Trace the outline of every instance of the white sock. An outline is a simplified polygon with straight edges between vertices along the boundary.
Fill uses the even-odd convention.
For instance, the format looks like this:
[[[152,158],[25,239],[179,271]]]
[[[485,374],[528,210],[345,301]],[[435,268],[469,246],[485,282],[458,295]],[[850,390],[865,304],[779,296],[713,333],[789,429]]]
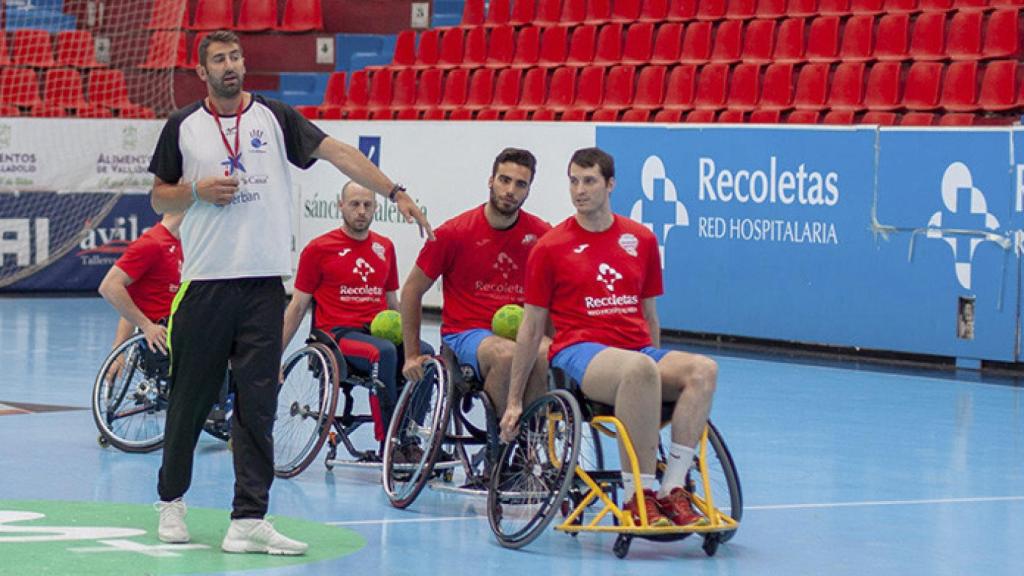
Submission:
[[[632,499],[635,493],[635,486],[634,477],[631,473],[623,471],[621,474],[623,485],[624,496],[622,501],[623,503],[628,502]]]
[[[687,472],[693,464],[695,455],[695,449],[679,444],[673,442],[670,447],[666,471],[663,476],[658,495],[661,499],[666,496],[675,488],[684,486],[686,479]]]

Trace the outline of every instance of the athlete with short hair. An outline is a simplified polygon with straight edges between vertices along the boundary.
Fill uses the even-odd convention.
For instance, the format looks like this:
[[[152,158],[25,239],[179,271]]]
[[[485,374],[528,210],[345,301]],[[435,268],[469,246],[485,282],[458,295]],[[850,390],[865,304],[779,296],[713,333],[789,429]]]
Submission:
[[[645,226],[611,212],[610,195],[615,186],[613,157],[598,148],[584,148],[573,154],[568,170],[571,199],[577,211],[542,238],[528,259],[525,315],[518,333],[508,404],[501,426],[504,441],[515,438],[523,404],[520,396],[537,355],[537,348],[550,316],[556,333],[549,352],[550,362],[578,384],[589,399],[614,406],[615,414],[629,430],[638,460],[647,517],[651,525],[690,525],[703,520],[693,509],[684,482],[694,459],[695,447],[706,424],[717,379],[717,363],[705,356],[659,348],[660,328],[655,298],[663,292],[660,256],[656,237]],[[654,491],[662,403],[674,403],[671,430],[672,442],[667,466],[657,495]],[[639,524],[635,480],[631,473],[623,472],[626,507]],[[629,462],[623,450],[621,462]]]

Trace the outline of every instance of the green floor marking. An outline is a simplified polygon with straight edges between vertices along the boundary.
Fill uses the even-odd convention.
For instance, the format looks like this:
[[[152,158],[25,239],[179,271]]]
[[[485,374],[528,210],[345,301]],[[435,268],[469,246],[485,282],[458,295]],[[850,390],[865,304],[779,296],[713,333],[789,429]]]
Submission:
[[[165,545],[156,536],[158,514],[151,505],[119,504],[97,502],[0,500],[0,576],[14,575],[117,574],[187,574],[262,569],[309,563],[346,556],[362,548],[366,543],[362,536],[352,530],[284,516],[271,516],[274,526],[286,536],[308,543],[310,548],[304,556],[288,557],[259,554],[226,554],[219,549],[229,522],[229,511],[190,507],[186,518],[192,541],[186,545]]]

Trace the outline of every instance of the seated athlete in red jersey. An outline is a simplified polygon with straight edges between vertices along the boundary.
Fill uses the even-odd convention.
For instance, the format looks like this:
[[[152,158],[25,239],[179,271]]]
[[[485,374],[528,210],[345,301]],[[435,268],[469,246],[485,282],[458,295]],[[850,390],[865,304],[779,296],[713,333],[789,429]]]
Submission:
[[[368,325],[378,313],[386,309],[398,310],[398,275],[395,249],[390,239],[370,230],[376,207],[376,198],[374,193],[354,182],[349,182],[342,189],[340,208],[343,222],[341,227],[313,239],[301,253],[292,299],[285,312],[283,334],[284,347],[290,342],[311,302],[316,302],[313,326],[334,336],[349,365],[365,373],[372,373],[375,364],[378,377],[385,387],[379,397],[379,416],[375,430],[378,441],[382,440],[397,400],[401,349],[390,341],[372,336],[368,332]],[[429,346],[421,343],[424,353],[433,353]]]
[[[571,199],[578,212],[543,237],[531,254],[527,267],[526,305],[524,319],[519,329],[507,410],[502,423],[502,438],[508,442],[515,436],[523,403],[518,399],[533,364],[549,315],[556,331],[549,353],[551,365],[559,368],[580,385],[587,398],[614,406],[615,414],[629,430],[639,462],[647,516],[652,525],[688,525],[700,521],[683,486],[709,412],[717,377],[717,365],[709,357],[659,348],[660,330],[655,298],[663,292],[659,248],[655,236],[645,226],[611,212],[610,195],[615,185],[613,158],[598,148],[585,148],[574,153],[568,169]],[[655,482],[661,403],[674,403],[671,430],[672,442],[667,466],[657,495],[650,489]],[[626,506],[639,523],[633,474],[623,473]]]
[[[415,354],[408,345],[420,339],[422,296],[440,276],[443,280],[442,340],[455,354],[459,363],[471,366],[484,386],[499,419],[505,408],[511,362],[516,343],[491,332],[492,315],[504,304],[523,304],[526,258],[538,239],[551,228],[547,222],[521,209],[529,194],[536,167],[535,157],[527,150],[507,148],[495,158],[488,182],[490,193],[488,202],[450,219],[435,231],[435,239],[426,241],[405,283],[402,293],[403,330],[406,346],[404,374],[410,381],[422,378],[422,363],[426,358]],[[542,356],[532,368],[527,399],[538,397],[546,390],[547,363]]]
[[[181,267],[183,256],[179,233],[179,228],[183,217],[183,213],[166,213],[162,220],[134,241],[106,274],[99,287],[99,292],[121,315],[115,335],[114,347],[129,338],[135,326],[142,331],[151,350],[166,353],[167,329],[161,322],[170,315],[172,302],[179,288]]]

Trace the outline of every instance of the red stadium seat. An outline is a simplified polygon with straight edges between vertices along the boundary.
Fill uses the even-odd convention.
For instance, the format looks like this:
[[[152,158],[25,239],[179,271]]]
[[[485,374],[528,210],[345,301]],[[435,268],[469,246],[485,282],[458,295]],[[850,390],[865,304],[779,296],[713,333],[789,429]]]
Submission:
[[[377,111],[390,108],[392,96],[392,89],[393,71],[388,68],[382,68],[371,72],[369,97],[367,103],[367,107],[371,113]]]
[[[669,21],[687,21],[692,20],[696,16],[698,0],[669,0],[669,5],[667,19]]]
[[[510,18],[511,5],[510,0],[490,0],[488,4],[486,19],[483,24],[489,28],[498,26],[508,25]]]
[[[743,63],[736,66],[732,73],[729,83],[728,97],[726,103],[727,108],[731,111],[750,111],[757,108],[760,91],[760,78],[761,68],[760,64]]]
[[[349,79],[345,100],[343,106],[343,113],[347,116],[351,118],[353,114],[366,110],[369,102],[370,84],[370,76],[368,71],[364,69],[352,72]],[[321,115],[326,118],[326,114]]]
[[[623,37],[622,28],[622,24],[618,23],[610,23],[601,27],[598,35],[593,64],[603,66],[609,66],[620,63],[622,59]]]
[[[509,24],[515,26],[526,26],[534,23],[536,8],[536,0],[515,0],[512,7]]]
[[[651,119],[651,110],[647,109],[639,109],[633,108],[625,111],[624,112],[620,119],[621,122],[630,122],[634,123],[649,122]]]
[[[837,125],[848,125],[854,123],[855,116],[855,112],[851,110],[831,110],[825,114],[822,120],[822,124]]]
[[[617,122],[620,110],[605,109],[603,108],[593,112],[590,119],[593,122]],[[562,120],[565,120],[564,116]]]
[[[57,33],[57,57],[56,62],[58,66],[71,66],[79,68],[88,68],[103,67],[104,65],[95,59],[95,44],[92,34],[85,30],[65,30]]]
[[[662,108],[672,110],[688,110],[693,108],[696,89],[697,70],[695,65],[682,65],[674,67],[670,72]]]
[[[538,2],[535,19],[532,23],[536,26],[549,26],[558,25],[561,18],[562,4],[562,0],[537,0]]]
[[[36,117],[67,117],[67,110],[63,107],[43,102],[32,107],[29,112],[29,116]]]
[[[850,0],[819,0],[818,7],[818,14],[821,16],[847,16],[850,12]]]
[[[586,10],[584,20],[584,24],[600,25],[611,21],[611,15],[612,11],[611,0],[586,0]]]
[[[577,72],[577,68],[569,67],[561,67],[555,69],[552,75],[547,97],[544,103],[544,108],[557,111],[563,111],[572,107],[575,100],[575,91]]]
[[[416,97],[414,108],[420,112],[424,112],[428,110],[435,109],[439,106],[441,99],[443,77],[443,73],[440,69],[432,68],[423,72],[419,79],[416,89]]]
[[[775,20],[755,20],[748,23],[743,39],[742,62],[749,64],[768,63],[772,61],[776,24]]]
[[[1024,0],[991,0],[990,5],[991,7],[996,9],[1005,8],[1017,8],[1024,7]]]
[[[986,27],[982,54],[982,58],[1010,58],[1021,59],[1019,14],[1017,9],[1004,9],[993,12],[989,17]]]
[[[183,29],[188,27],[188,5],[178,0],[155,0],[152,4],[150,13],[150,17],[146,26],[146,30],[176,30]]]
[[[477,68],[485,65],[487,61],[487,52],[488,38],[487,29],[483,27],[469,28],[465,36],[465,40],[463,57],[460,67],[469,68]],[[511,60],[511,36],[509,36],[508,56]],[[491,35],[494,36],[494,31],[501,29],[510,30],[506,25],[505,27],[493,29]]]
[[[605,77],[605,69],[601,67],[593,66],[580,69],[578,77],[578,86],[575,97],[569,109],[591,112],[601,107],[604,95]]]
[[[796,110],[791,112],[786,119],[786,123],[791,124],[818,124],[819,122],[820,112],[811,110]]]
[[[1005,111],[1019,107],[1018,96],[1018,62],[1014,60],[996,60],[986,64],[982,78],[978,104],[981,109],[987,111]]]
[[[828,91],[829,65],[822,63],[814,63],[803,66],[798,75],[793,104],[796,109],[806,111],[815,111],[823,109]]]
[[[904,13],[882,15],[879,21],[874,52],[875,59],[886,61],[902,61],[910,58],[909,51],[909,39],[910,19],[908,14]]]
[[[278,20],[278,5],[277,0],[242,0],[240,5],[237,22],[234,29],[238,31],[254,32],[270,30],[276,27]]]
[[[494,96],[491,103],[490,108],[500,111],[508,110],[516,107],[519,101],[521,81],[522,81],[522,70],[518,69],[509,68],[500,70],[496,82]]]
[[[18,65],[37,67],[51,67],[56,64],[53,55],[50,33],[45,30],[23,29],[14,30],[13,41],[13,62]]]
[[[943,64],[936,62],[914,62],[911,66],[905,81],[905,91],[902,104],[909,110],[933,110],[938,108],[940,99],[943,68]]]
[[[632,109],[645,110],[652,110],[660,108],[664,99],[666,74],[667,70],[665,66],[652,65],[642,68],[637,79],[637,84],[634,98],[632,104]]]
[[[751,112],[748,118],[748,123],[755,124],[777,124],[781,122],[781,112],[778,110],[768,110],[760,109]]]
[[[534,66],[539,62],[540,50],[540,28],[536,27],[529,27],[521,30],[516,37],[516,42],[511,66],[515,68],[528,68]]]
[[[389,111],[391,113],[398,113],[404,110],[410,110],[414,109],[416,102],[416,87],[417,85],[416,72],[408,68],[399,70],[395,74],[392,83],[392,96]]]
[[[760,110],[787,110],[792,107],[793,95],[793,63],[775,63],[766,68],[761,96],[758,106]]]
[[[865,124],[874,124],[882,126],[892,126],[897,124],[897,114],[893,112],[869,111],[861,118],[860,123]]]
[[[713,21],[722,20],[725,16],[727,4],[726,0],[700,0],[697,7],[696,18],[699,20]]]
[[[13,105],[7,104],[0,104],[0,117],[16,117],[21,115],[18,107]]]
[[[682,38],[683,28],[681,24],[673,22],[669,22],[659,26],[654,41],[650,63],[667,65],[678,63],[682,44]]]
[[[938,125],[943,126],[973,126],[976,122],[976,116],[973,114],[953,113],[951,114],[944,114],[939,119]]]
[[[900,89],[902,63],[894,62],[880,62],[874,64],[869,70],[864,100],[865,107],[872,111],[883,111],[894,110],[902,107]]]
[[[721,112],[717,117],[716,122],[721,123],[743,123],[746,112],[741,110],[728,109]]]
[[[833,110],[843,110],[856,111],[863,108],[865,64],[861,62],[841,62],[836,68],[831,84],[829,96],[827,103],[828,107]]]
[[[508,111],[503,114],[502,119],[504,121],[524,121],[529,119],[530,112],[526,110],[520,109],[514,109]]]
[[[637,20],[643,22],[663,23],[664,21],[669,20],[669,0],[643,0],[640,13]]]
[[[802,18],[793,18],[781,21],[773,55],[774,63],[798,63],[804,61],[805,50],[804,35],[806,21]]]
[[[844,29],[840,51],[840,59],[844,61],[868,61],[873,60],[874,15],[854,15],[848,19]]]
[[[725,107],[727,92],[729,69],[729,65],[722,63],[711,63],[701,68],[699,81],[697,85],[697,91],[694,101],[694,107],[698,110],[718,110]]]
[[[683,110],[673,109],[663,109],[656,113],[652,121],[662,123],[679,123],[682,119]]]
[[[280,26],[276,29],[285,32],[304,32],[324,29],[321,0],[285,0]]]
[[[916,112],[911,112],[903,115],[900,121],[899,125],[904,126],[930,126],[934,124],[934,114],[930,113]]]
[[[982,48],[982,31],[983,13],[975,11],[970,12],[958,12],[954,14],[949,26],[946,50],[947,55],[954,60],[973,60],[981,58]]]
[[[193,15],[193,21],[190,27],[193,30],[197,30],[210,31],[224,29],[231,29],[234,25],[232,0],[197,0]]]
[[[513,60],[515,53],[515,30],[513,26],[500,26],[491,30],[489,41],[485,38],[486,57],[484,65],[491,68],[503,68],[512,65]],[[467,42],[467,50],[468,52],[473,32],[469,32],[471,37]]]
[[[559,25],[564,26],[575,27],[583,24],[586,18],[587,0],[564,0],[559,21]]]
[[[397,69],[414,66],[416,59],[416,32],[411,29],[407,29],[398,33],[390,67]]]
[[[448,116],[447,120],[458,120],[467,121],[473,119],[473,111],[465,108],[460,108],[451,111]]]
[[[480,68],[473,70],[470,79],[468,96],[466,100],[465,108],[469,110],[481,110],[488,107],[491,103],[494,93],[494,70],[486,68]]]
[[[446,111],[439,108],[432,108],[424,111],[421,117],[422,120],[446,120]]]
[[[944,60],[946,56],[944,43],[946,14],[942,12],[931,12],[918,15],[913,25],[909,55],[916,60]]]
[[[635,22],[640,18],[641,10],[641,4],[642,0],[616,0],[614,3],[611,18],[612,22],[628,23]],[[661,5],[668,7],[663,1]]]
[[[920,0],[919,9],[924,12],[931,13],[946,13],[953,10],[953,0]]]
[[[433,28],[425,31],[420,35],[419,42],[417,49],[416,58],[413,68],[421,70],[433,67],[437,64],[439,56],[440,33],[439,29]]]
[[[739,62],[742,49],[743,22],[738,20],[731,20],[718,23],[713,48],[711,55],[711,62],[720,63],[726,63]]]
[[[152,110],[136,104],[129,99],[124,75],[121,70],[94,69],[89,74],[87,91],[89,103],[106,106],[119,111],[119,116],[127,118],[153,118]]]
[[[206,32],[200,32],[195,34],[192,43],[192,50],[189,59],[188,68],[194,68],[198,64],[199,50],[200,42],[210,33]]]
[[[535,110],[543,106],[547,92],[547,70],[540,68],[532,68],[527,71],[523,79],[523,84],[522,93],[516,108],[530,111]]]
[[[755,14],[755,17],[759,19],[780,19],[785,17],[787,13],[787,0],[759,0]]]
[[[818,15],[818,0],[789,0],[787,10],[787,17],[813,17]]]
[[[317,108],[317,115],[321,117],[325,117],[325,112],[330,109],[336,110],[339,118],[341,117],[341,109],[346,105],[346,74],[344,71],[332,72],[328,79],[322,102]]]
[[[622,54],[621,61],[625,64],[635,64],[639,65],[649,63],[652,59],[652,45],[654,34],[654,24],[639,22],[631,25],[628,29]],[[667,24],[664,26],[673,26],[678,32],[678,26]]]
[[[485,0],[464,0],[460,22],[460,26],[465,27],[471,27],[483,25],[485,16]]]
[[[456,27],[444,29],[441,38],[438,59],[435,66],[442,69],[450,69],[459,67],[463,60],[464,42],[464,28]]]
[[[851,13],[855,15],[876,15],[885,12],[884,0],[852,0],[850,6]]]
[[[728,0],[728,6],[725,15],[725,19],[748,20],[754,18],[757,7],[758,0]]]
[[[568,28],[559,26],[554,26],[544,29],[541,39],[540,50],[540,56],[537,64],[546,67],[557,67],[565,64],[567,54],[568,40]]]
[[[0,66],[7,66],[12,64],[12,63],[7,43],[7,34],[0,34]]]
[[[977,97],[977,62],[972,61],[952,62],[947,68],[940,103],[946,111],[963,112],[978,110]]]
[[[836,16],[821,16],[812,20],[809,31],[806,57],[809,62],[833,62],[839,58],[839,38],[840,18]]]
[[[438,109],[448,111],[454,110],[464,106],[468,96],[468,71],[464,69],[454,69],[445,74],[443,94]]]
[[[884,13],[889,14],[908,14],[918,12],[918,0],[884,0]]]
[[[59,107],[63,109],[71,109],[86,108],[88,104],[85,99],[81,76],[77,70],[71,69],[48,69],[45,74],[43,90],[43,100],[47,105]]]
[[[605,82],[604,95],[601,106],[604,110],[623,110],[631,107],[634,96],[634,85],[636,74],[636,67],[629,65],[621,65],[610,68]],[[582,88],[582,77],[581,79],[581,90]]]
[[[183,68],[188,67],[188,58],[185,32],[179,31],[155,31],[150,35],[146,60],[138,67],[144,69],[160,69]]]
[[[955,0],[954,3],[956,9],[960,12],[981,12],[990,10],[989,0]]]
[[[712,22],[692,22],[687,25],[679,61],[683,63],[702,64],[709,61],[711,53],[711,44]]]
[[[572,66],[586,66],[592,63],[594,59],[598,30],[597,26],[591,25],[584,25],[576,27],[573,31],[569,45],[567,57],[565,59],[564,64]],[[543,56],[541,62],[545,62]]]
[[[713,123],[717,114],[716,110],[703,109],[705,110],[695,110],[688,112],[684,121],[688,123]]]
[[[490,108],[482,110],[477,113],[476,120],[481,121],[495,121],[500,119],[500,111]]]

